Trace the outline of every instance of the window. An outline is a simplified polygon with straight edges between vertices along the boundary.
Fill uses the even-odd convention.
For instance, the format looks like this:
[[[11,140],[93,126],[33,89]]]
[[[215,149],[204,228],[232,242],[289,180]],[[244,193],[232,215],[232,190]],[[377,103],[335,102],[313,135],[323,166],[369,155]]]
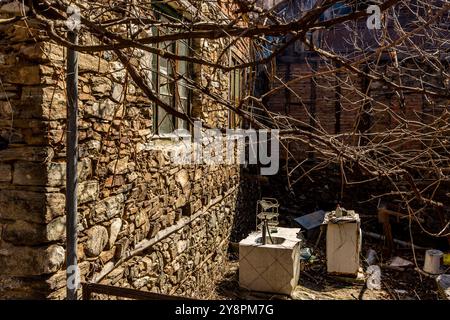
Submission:
[[[244,91],[245,69],[235,69],[230,72],[230,100],[234,106],[238,107],[241,99],[243,98]],[[229,128],[234,128],[241,127],[241,123],[240,118],[233,110],[229,110],[228,115],[228,124]],[[235,66],[239,64],[236,58],[233,57],[231,63],[232,66]]]
[[[157,55],[153,55],[152,60],[152,71],[153,69],[152,79],[157,96],[165,103],[169,105],[173,108],[184,113],[188,114],[190,110],[190,93],[186,81],[182,77],[189,78],[190,75],[188,62],[184,61],[168,59]],[[188,125],[185,120],[179,119],[168,113],[161,106],[154,106],[154,132],[157,134],[167,134],[171,133],[176,129],[188,129]],[[162,50],[182,56],[189,56],[189,42],[186,40],[178,40],[159,43],[157,47]],[[155,9],[158,12],[157,17],[161,22],[169,22],[169,17],[181,18],[172,9],[166,6],[159,6]],[[159,27],[153,29],[153,34],[158,35],[162,35],[174,32],[174,30]]]

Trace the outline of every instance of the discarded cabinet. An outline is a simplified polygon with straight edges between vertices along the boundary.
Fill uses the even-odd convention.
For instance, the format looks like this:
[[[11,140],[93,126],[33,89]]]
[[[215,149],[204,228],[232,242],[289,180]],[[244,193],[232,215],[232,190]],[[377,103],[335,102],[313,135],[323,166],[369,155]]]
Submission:
[[[326,245],[327,269],[328,273],[353,277],[357,277],[360,265],[361,237],[360,220],[359,215],[352,211],[343,209],[339,209],[344,212],[337,215],[335,211],[327,213],[324,222],[327,226]]]

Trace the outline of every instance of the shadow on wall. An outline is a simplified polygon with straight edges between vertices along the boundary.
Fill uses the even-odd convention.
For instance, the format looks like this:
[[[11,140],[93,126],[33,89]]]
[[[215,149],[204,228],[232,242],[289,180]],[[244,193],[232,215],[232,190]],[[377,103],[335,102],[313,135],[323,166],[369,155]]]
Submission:
[[[260,177],[256,174],[250,173],[250,170],[241,167],[241,171],[240,175],[241,179],[237,197],[236,212],[231,232],[230,239],[231,242],[238,242],[246,237],[251,232],[255,230],[256,226],[256,202],[260,199],[261,195]]]

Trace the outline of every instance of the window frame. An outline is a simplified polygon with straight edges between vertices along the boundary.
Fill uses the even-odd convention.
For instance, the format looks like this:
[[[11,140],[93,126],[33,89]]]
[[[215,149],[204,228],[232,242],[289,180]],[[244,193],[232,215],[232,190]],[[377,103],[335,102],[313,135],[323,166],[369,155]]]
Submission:
[[[183,111],[182,100],[185,101],[186,114],[190,114],[192,109],[192,89],[185,87],[185,95],[180,95],[180,82],[184,84],[185,80],[177,79],[177,74],[181,69],[185,69],[185,74],[187,78],[192,79],[192,64],[186,61],[166,59],[156,54],[152,54],[152,81],[156,96],[177,110]],[[153,117],[153,136],[157,138],[173,138],[172,132],[177,129],[181,129],[190,130],[189,123],[165,112],[163,108],[152,102]],[[190,56],[192,41],[184,39],[180,40],[170,41],[156,44],[157,48],[170,48],[168,51],[178,55]],[[170,21],[169,17],[181,19],[185,19],[179,12],[167,5],[163,4],[153,4],[155,18],[159,20],[165,19]],[[161,62],[165,60],[167,70],[166,79],[169,94],[165,95],[169,100],[165,99],[161,99],[161,94],[162,80],[164,76],[161,72]],[[171,130],[166,130],[162,122],[161,117],[169,117]],[[152,27],[152,34],[159,35],[163,30],[157,27]],[[184,47],[185,53],[181,54],[180,47]]]
[[[229,80],[229,101],[232,102],[235,107],[238,108],[240,100],[242,99],[245,94],[246,82],[246,69],[234,69],[230,71]],[[233,110],[228,110],[228,128],[233,129],[238,128],[242,128],[243,122],[239,115],[237,115]],[[231,53],[230,61],[230,65],[233,66],[240,64],[243,61],[236,55]],[[236,89],[238,89],[238,94],[236,94]],[[236,79],[238,79],[238,83],[236,83]]]

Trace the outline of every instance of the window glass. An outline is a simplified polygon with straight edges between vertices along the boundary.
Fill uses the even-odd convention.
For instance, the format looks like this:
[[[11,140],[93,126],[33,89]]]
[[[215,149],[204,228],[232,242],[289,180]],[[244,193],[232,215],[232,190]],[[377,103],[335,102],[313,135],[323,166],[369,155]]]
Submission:
[[[177,86],[179,103],[178,104],[179,110],[187,114],[189,111],[189,91],[187,87],[187,83],[185,79],[181,78],[180,79]],[[189,56],[189,49],[188,45],[186,41],[182,40],[177,42],[177,54],[181,56]],[[177,66],[177,72],[180,77],[188,78],[188,63],[185,61],[178,61]],[[188,128],[186,120],[178,119],[178,127],[181,128],[186,129]]]
[[[230,72],[230,101],[238,108],[240,101],[243,97],[243,93],[244,85],[243,78],[244,70],[240,69],[235,69]],[[240,126],[240,117],[233,111],[229,110],[228,117],[228,124],[230,128],[235,128]],[[235,58],[232,58],[232,66],[235,66],[239,64]]]
[[[186,80],[181,79],[181,75],[187,78],[189,77],[189,70],[187,61],[172,60],[155,55],[154,54],[152,58],[153,80],[154,88],[161,101],[173,108],[188,114],[189,110],[189,91],[186,84]],[[172,115],[166,112],[163,108],[158,106],[154,108],[154,131],[158,134],[164,134],[171,133],[178,128],[188,128],[187,122],[183,120],[177,119]],[[168,41],[157,44],[157,47],[161,50],[179,55],[185,56],[189,56],[189,49],[188,42],[184,41]],[[162,35],[175,32],[175,31],[160,27],[155,29],[154,34]],[[165,16],[168,13],[161,13],[158,18],[162,23],[171,21]],[[163,11],[172,12],[167,7]]]
[[[173,87],[173,63],[167,59],[159,57],[159,96],[162,101],[166,104],[173,107],[174,106]],[[168,113],[162,108],[158,106],[158,133],[170,133],[175,130],[174,121],[174,117]],[[173,52],[173,44],[165,42],[160,45],[164,51]]]

